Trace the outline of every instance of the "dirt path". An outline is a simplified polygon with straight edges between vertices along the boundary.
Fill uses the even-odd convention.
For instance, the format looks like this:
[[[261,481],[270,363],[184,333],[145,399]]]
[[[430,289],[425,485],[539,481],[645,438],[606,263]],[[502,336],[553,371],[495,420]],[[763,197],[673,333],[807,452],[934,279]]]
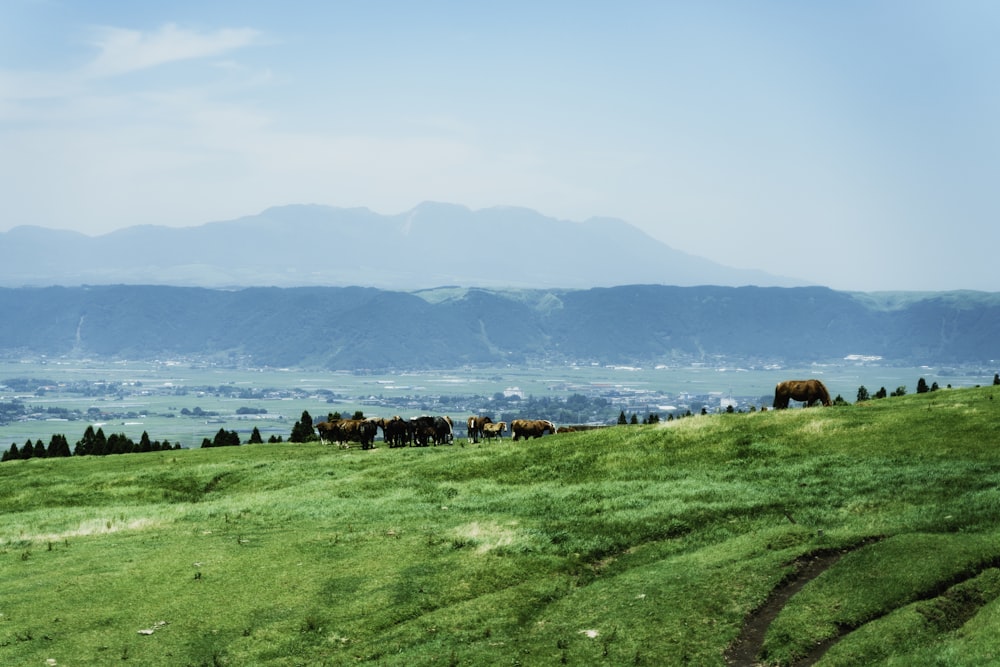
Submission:
[[[763,644],[765,635],[770,625],[791,597],[801,590],[807,583],[831,567],[845,554],[854,549],[847,549],[815,553],[800,558],[794,561],[795,571],[775,589],[764,604],[747,619],[740,635],[727,650],[725,657],[728,664],[737,667],[751,667],[760,664],[755,660]],[[808,656],[801,661],[796,663],[797,667],[806,667],[815,663],[830,646],[821,644]],[[853,548],[863,547],[866,542]]]
[[[794,569],[772,592],[764,604],[747,618],[740,635],[725,652],[726,663],[735,667],[753,667],[763,664],[757,661],[768,628],[791,598],[809,582],[831,567],[844,555],[883,539],[882,537],[870,537],[857,544],[842,549],[816,552],[799,558],[792,562]],[[976,588],[957,590],[960,585],[981,575],[985,570],[1000,568],[1000,558],[993,558],[938,584],[933,590],[925,592],[909,601],[929,600],[942,597],[948,604],[948,614],[937,621],[943,631],[950,631],[959,627],[976,614],[979,609],[996,599],[996,592],[990,593],[988,586],[982,592]],[[820,660],[825,653],[853,629],[843,627],[841,633],[813,646],[809,654],[793,663],[794,667],[810,667]]]

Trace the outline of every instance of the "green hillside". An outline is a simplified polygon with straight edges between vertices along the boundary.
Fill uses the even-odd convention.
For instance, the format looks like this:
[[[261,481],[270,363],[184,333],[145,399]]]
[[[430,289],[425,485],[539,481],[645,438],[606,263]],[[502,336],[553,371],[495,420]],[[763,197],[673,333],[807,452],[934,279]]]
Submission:
[[[652,426],[623,426],[525,441],[368,451],[319,445],[277,444],[100,457],[17,461],[0,464],[0,665],[681,665],[749,664],[754,654],[774,665],[819,658],[823,665],[979,665],[1000,662],[1000,430],[1000,386],[915,394],[849,406],[693,417]],[[777,616],[759,640],[751,630],[766,627],[755,612],[773,608]]]

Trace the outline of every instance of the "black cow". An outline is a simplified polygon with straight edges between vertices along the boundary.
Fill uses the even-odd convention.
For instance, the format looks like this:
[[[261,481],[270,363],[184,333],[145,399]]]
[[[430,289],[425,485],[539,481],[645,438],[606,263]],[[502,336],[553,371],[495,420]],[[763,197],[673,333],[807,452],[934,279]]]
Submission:
[[[411,418],[412,436],[413,444],[417,446],[426,446],[431,443],[435,445],[452,443],[453,439],[453,426],[450,418],[446,416],[442,417],[426,416]]]
[[[398,447],[405,446],[409,441],[409,432],[408,423],[399,416],[395,416],[389,419],[380,419],[380,425],[383,430],[383,436],[385,441],[389,447]]]
[[[453,427],[452,420],[448,416],[440,417],[434,417],[434,444],[451,444],[453,441]]]
[[[435,439],[436,433],[434,426],[434,417],[430,416],[421,416],[410,419],[411,444],[415,446],[426,446]]]

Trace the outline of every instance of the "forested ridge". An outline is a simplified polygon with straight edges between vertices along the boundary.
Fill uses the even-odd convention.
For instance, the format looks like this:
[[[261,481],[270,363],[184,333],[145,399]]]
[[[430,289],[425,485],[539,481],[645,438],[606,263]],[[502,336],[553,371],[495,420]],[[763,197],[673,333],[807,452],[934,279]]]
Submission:
[[[890,363],[935,364],[983,363],[1000,357],[1000,294],[963,292],[893,295],[840,292],[825,288],[695,287],[639,285],[579,290],[496,290],[451,288],[411,293],[356,287],[255,288],[228,290],[179,287],[109,286],[0,289],[0,348],[8,355],[80,356],[135,359],[200,356],[262,366],[306,366],[341,369],[444,368],[458,365],[566,361],[610,363],[649,363],[722,358],[785,363],[814,362],[860,355],[880,356]]]

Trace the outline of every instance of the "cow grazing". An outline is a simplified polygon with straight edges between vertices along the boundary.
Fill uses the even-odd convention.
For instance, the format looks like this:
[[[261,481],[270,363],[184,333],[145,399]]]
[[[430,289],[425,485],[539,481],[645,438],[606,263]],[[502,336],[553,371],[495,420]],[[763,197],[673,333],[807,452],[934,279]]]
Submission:
[[[381,419],[381,426],[383,430],[383,437],[388,446],[392,448],[405,446],[409,440],[409,435],[408,423],[399,416],[394,416],[389,419]]]
[[[480,438],[484,435],[484,425],[493,423],[490,417],[486,416],[470,416],[467,420],[467,438],[473,442],[478,443]]]
[[[506,429],[507,423],[502,421],[495,423],[490,422],[483,425],[482,430],[482,434],[486,441],[491,441],[494,439],[502,439],[503,433]]]
[[[325,421],[315,425],[322,442],[336,442],[343,447],[348,446],[349,441],[359,442],[364,450],[374,448],[374,442],[378,427],[375,421],[364,419],[357,420],[352,419],[329,422]]]
[[[331,442],[336,442],[340,433],[338,425],[339,420],[335,421],[323,421],[315,424],[315,428],[322,444],[327,444]]]
[[[828,391],[821,381],[814,379],[807,380],[792,380],[780,382],[776,385],[773,406],[776,410],[788,408],[790,399],[803,401],[807,407],[818,401],[825,406],[831,406],[832,402]]]
[[[426,446],[433,441],[435,435],[434,424],[434,417],[427,415],[411,418],[409,422],[410,424],[411,444],[415,446]]]
[[[556,427],[551,421],[545,420],[533,420],[517,419],[511,422],[511,432],[513,436],[513,440],[516,441],[522,437],[526,439],[533,438],[542,437],[546,431],[551,434],[556,434]]]
[[[444,416],[434,417],[434,444],[451,444],[454,438],[453,433],[453,424],[450,417]]]
[[[450,418],[446,416],[429,416],[425,415],[409,419],[412,436],[412,443],[416,446],[426,446],[430,444],[450,444],[453,440],[453,424]]]
[[[368,420],[376,423],[377,427],[382,429],[383,435],[383,441],[388,442],[388,438],[385,431],[387,420],[381,417],[373,417]]]

